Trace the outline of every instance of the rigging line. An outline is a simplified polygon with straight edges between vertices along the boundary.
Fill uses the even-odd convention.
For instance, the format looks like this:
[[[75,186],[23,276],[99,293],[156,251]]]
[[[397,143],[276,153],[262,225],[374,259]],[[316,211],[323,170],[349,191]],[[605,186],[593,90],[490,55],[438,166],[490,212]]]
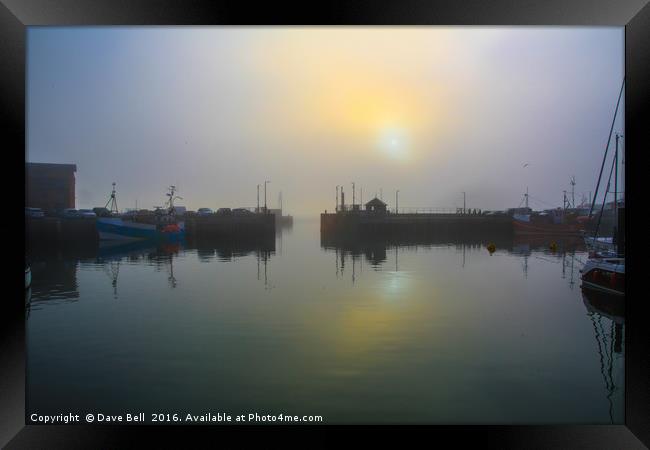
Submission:
[[[613,377],[612,373],[613,369],[613,342],[614,344],[613,337],[613,321],[610,321],[610,341],[608,373],[610,382],[610,386],[607,398],[609,402],[610,406],[609,410],[610,418],[613,424],[613,405],[612,396],[615,390],[615,386],[613,381]]]
[[[598,313],[598,324],[600,332],[600,336],[603,338],[602,343],[603,347],[604,363],[609,367],[612,361],[608,354],[607,349],[607,334],[602,323],[603,316]],[[608,393],[612,389],[613,383],[609,370],[607,370],[604,376],[605,376]]]
[[[597,342],[598,353],[600,358],[600,364],[601,374],[603,377],[604,382],[605,380],[605,386],[607,390],[609,386],[606,375],[604,371],[604,365],[603,356],[600,339],[600,336],[595,323],[594,316],[594,312],[589,314],[593,326]]]
[[[603,355],[598,331],[597,331],[595,322],[593,318],[594,313],[591,313],[592,322],[596,335],[598,346],[598,351],[600,358],[601,373],[605,382],[605,386],[608,393],[606,396],[609,406],[610,419],[613,423],[613,419],[612,412],[613,404],[611,399],[611,395],[613,390],[607,377],[604,366]],[[598,321],[602,328],[601,317],[599,313],[598,317]],[[606,344],[605,339],[605,335],[603,333],[603,348]]]
[[[535,197],[533,197],[529,195],[529,199],[531,199],[546,205],[549,206],[553,206],[553,204],[549,203]]]
[[[604,156],[599,175],[596,188],[590,209],[589,216],[590,218],[593,211],[601,180],[602,172],[604,168],[605,162],[607,155],[616,118],[622,94],[625,84],[625,78],[624,76],[621,88],[618,98],[613,119],[612,122],[607,143]]]
[[[615,157],[612,162],[606,190],[604,195],[600,213],[598,219],[598,220],[594,234],[594,240],[596,239],[601,221],[605,206],[607,198],[607,195],[609,191],[611,183],[611,179],[616,160]]]

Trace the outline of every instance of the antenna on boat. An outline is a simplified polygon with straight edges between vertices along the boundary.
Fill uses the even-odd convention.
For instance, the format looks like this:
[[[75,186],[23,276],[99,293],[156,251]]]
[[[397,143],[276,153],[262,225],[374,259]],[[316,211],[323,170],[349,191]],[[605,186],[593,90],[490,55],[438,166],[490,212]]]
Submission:
[[[116,199],[116,192],[115,188],[116,184],[114,181],[112,184],[112,190],[109,199],[106,204],[104,208],[108,208],[110,203],[110,207],[109,211],[112,213],[118,213],[118,209]]]
[[[528,210],[529,206],[528,199],[529,199],[528,188],[527,186],[526,193],[524,194],[525,202],[525,206]]]
[[[168,209],[169,212],[172,213],[174,212],[174,208],[173,201],[176,199],[181,199],[182,201],[182,197],[176,196],[175,197],[176,186],[172,185],[169,188],[169,192],[166,194],[169,198],[168,202],[167,202],[169,206]]]

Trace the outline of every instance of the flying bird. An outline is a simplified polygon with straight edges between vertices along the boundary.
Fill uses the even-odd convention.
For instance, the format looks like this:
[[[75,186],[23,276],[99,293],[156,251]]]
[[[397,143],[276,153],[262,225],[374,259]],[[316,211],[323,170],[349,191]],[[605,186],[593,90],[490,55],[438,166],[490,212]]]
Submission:
[[[527,163],[522,166],[525,167],[526,167],[530,164]]]

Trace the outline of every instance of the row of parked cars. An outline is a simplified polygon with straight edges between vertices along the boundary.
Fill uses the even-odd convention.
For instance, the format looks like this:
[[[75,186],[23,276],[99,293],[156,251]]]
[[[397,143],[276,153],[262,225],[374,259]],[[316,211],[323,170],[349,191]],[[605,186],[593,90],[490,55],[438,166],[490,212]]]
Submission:
[[[66,218],[95,218],[99,215],[103,215],[103,211],[99,210],[106,210],[106,208],[80,209],[68,208],[56,213],[50,214],[46,214],[41,208],[29,207],[25,207],[25,217],[34,218],[42,218],[46,216]]]
[[[25,216],[31,218],[41,218],[47,216],[66,218],[92,218],[110,216],[110,213],[107,208],[79,209],[69,208],[53,214],[46,214],[41,208],[25,207]],[[199,208],[196,213],[189,211],[184,214],[190,216],[194,215],[201,216],[208,216],[217,215],[221,216],[228,215],[242,216],[255,214],[247,208],[219,208],[216,212],[209,208]]]
[[[199,216],[225,215],[234,215],[238,216],[247,215],[252,215],[255,214],[248,209],[244,208],[233,208],[235,209],[227,208],[219,208],[216,212],[209,208],[199,208],[196,214]]]

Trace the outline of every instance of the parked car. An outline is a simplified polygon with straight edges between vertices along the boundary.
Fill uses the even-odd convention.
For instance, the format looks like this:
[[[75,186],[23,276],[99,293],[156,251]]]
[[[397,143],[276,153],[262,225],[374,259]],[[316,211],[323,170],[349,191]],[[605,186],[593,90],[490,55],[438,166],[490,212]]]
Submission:
[[[228,215],[232,214],[232,212],[230,208],[219,208],[216,213],[218,215]]]
[[[79,216],[85,218],[95,218],[97,217],[96,213],[92,210],[88,209],[79,209],[78,212]]]
[[[253,215],[254,213],[249,210],[245,208],[236,208],[232,210],[233,215]]]
[[[183,216],[188,212],[185,206],[180,206],[176,205],[175,207],[174,205],[174,214],[178,216]]]
[[[61,217],[66,218],[77,218],[81,217],[77,209],[71,208],[67,208],[62,211],[61,216]]]
[[[213,214],[214,214],[213,210],[209,208],[199,208],[197,211],[198,216],[209,216]]]
[[[107,208],[103,207],[96,207],[92,210],[96,215],[98,217],[107,217],[111,216],[111,213]]]
[[[44,211],[40,208],[26,207],[25,210],[25,215],[26,217],[35,218],[40,218],[45,217],[45,215]]]

